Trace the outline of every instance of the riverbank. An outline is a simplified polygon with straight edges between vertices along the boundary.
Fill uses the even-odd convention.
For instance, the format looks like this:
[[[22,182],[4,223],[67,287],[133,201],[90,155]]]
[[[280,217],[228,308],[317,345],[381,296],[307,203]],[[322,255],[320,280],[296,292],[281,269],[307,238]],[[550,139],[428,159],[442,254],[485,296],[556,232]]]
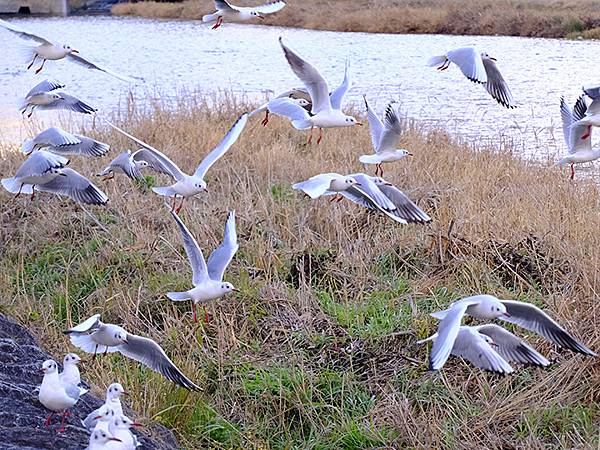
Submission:
[[[268,15],[261,24],[321,30],[390,33],[444,34],[463,35],[495,35],[558,38],[577,38],[600,39],[600,4],[592,0],[570,1],[544,0],[506,0],[501,2],[490,0],[445,0],[440,2],[435,0],[398,0],[394,1],[374,0],[351,1],[347,0],[333,0],[325,2],[317,0],[306,0],[291,3],[278,14]],[[186,0],[180,3],[168,3],[145,1],[114,5],[111,14],[174,19],[200,20],[204,14],[212,13],[214,9],[211,2],[199,2],[195,0]],[[239,1],[239,5],[255,5],[256,1]]]
[[[398,226],[349,202],[309,201],[289,187],[291,183],[324,171],[350,172],[363,170],[356,158],[371,147],[367,126],[327,131],[321,146],[306,146],[306,134],[294,131],[286,121],[274,117],[266,128],[253,118],[233,149],[208,172],[210,194],[187,202],[180,215],[207,254],[220,243],[227,209],[236,209],[240,249],[224,277],[242,291],[209,306],[210,322],[193,324],[188,304],[174,304],[164,292],[189,288],[191,275],[175,224],[158,197],[147,189],[165,180],[151,177],[136,186],[122,177],[100,184],[111,199],[106,208],[87,208],[96,220],[73,202],[41,194],[34,202],[2,193],[0,273],[1,310],[28,326],[59,356],[70,346],[61,330],[94,313],[159,341],[178,366],[204,389],[200,394],[179,390],[159,376],[118,355],[102,356],[86,365],[86,376],[99,386],[119,379],[131,393],[130,406],[174,430],[183,448],[456,448],[467,442],[474,448],[584,448],[597,446],[599,368],[595,360],[555,349],[536,335],[517,331],[556,364],[546,370],[521,368],[513,377],[490,376],[453,357],[441,373],[427,372],[427,347],[415,343],[435,331],[437,322],[428,315],[460,297],[481,292],[537,303],[593,349],[600,350],[600,308],[597,299],[600,259],[600,200],[595,180],[568,180],[568,171],[521,160],[509,149],[498,151],[461,145],[442,132],[411,130],[401,144],[416,156],[386,167],[386,178],[396,183],[434,219],[429,226]],[[222,104],[218,109],[201,98],[187,97],[168,109],[157,105],[151,110],[130,106],[117,123],[163,151],[188,171],[217,143],[245,105]],[[133,144],[107,129],[83,130],[113,145],[111,156]],[[74,158],[71,165],[89,176],[108,161]],[[2,163],[2,173],[12,173],[22,160],[22,155],[8,154]]]

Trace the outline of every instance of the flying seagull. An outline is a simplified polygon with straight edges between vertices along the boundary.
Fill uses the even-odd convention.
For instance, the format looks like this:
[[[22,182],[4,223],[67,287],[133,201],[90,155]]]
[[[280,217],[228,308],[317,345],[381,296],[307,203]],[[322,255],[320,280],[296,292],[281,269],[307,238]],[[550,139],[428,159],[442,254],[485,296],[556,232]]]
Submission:
[[[28,70],[33,67],[38,58],[42,61],[41,66],[35,70],[36,74],[40,73],[44,66],[47,60],[57,60],[65,58],[89,69],[99,70],[124,81],[129,82],[135,82],[140,80],[118,74],[108,69],[102,68],[82,57],[78,55],[79,52],[68,45],[57,45],[52,43],[46,39],[30,32],[22,30],[13,24],[0,19],[0,26],[24,39],[36,41],[39,45],[30,48],[28,57],[31,61],[27,67]]]
[[[285,1],[281,0],[274,1],[255,7],[242,7],[233,5],[224,0],[214,0],[216,10],[213,14],[204,15],[202,19],[204,23],[216,22],[212,28],[213,29],[220,27],[225,19],[229,21],[245,21],[255,18],[264,19],[264,15],[277,12],[285,7],[286,5]]]
[[[205,303],[219,298],[230,292],[238,290],[231,283],[223,282],[223,276],[226,269],[239,247],[237,240],[234,211],[230,211],[226,221],[224,235],[222,244],[212,252],[206,263],[201,249],[185,225],[175,212],[171,211],[171,214],[175,220],[180,230],[193,275],[192,280],[194,287],[186,292],[168,292],[167,297],[174,301],[183,301],[192,300],[193,321],[197,322],[196,303]],[[205,309],[205,321],[209,320]]]
[[[131,179],[142,179],[141,169],[148,167],[159,173],[170,175],[169,164],[165,164],[160,161],[165,161],[166,156],[159,152],[160,156],[154,151],[142,147],[134,152],[130,150],[126,150],[113,159],[105,168],[96,174],[104,180],[112,179],[116,173],[120,173],[124,174]]]
[[[158,150],[126,132],[105,119],[110,126],[134,141],[149,151],[154,159],[154,169],[165,172],[170,175],[175,182],[173,185],[164,187],[155,187],[151,189],[160,196],[173,197],[172,210],[178,213],[183,205],[185,198],[197,195],[202,192],[207,192],[207,185],[204,179],[208,171],[216,161],[220,159],[237,140],[241,134],[248,120],[248,113],[243,113],[236,121],[219,144],[210,152],[205,156],[196,169],[193,175],[188,175],[182,171],[179,167],[166,156]],[[175,209],[175,203],[178,196],[182,198],[180,205]]]
[[[31,139],[25,141],[21,149],[23,153],[28,154],[36,150],[45,149],[50,152],[64,156],[71,155],[77,155],[98,157],[106,154],[111,149],[109,145],[85,136],[69,133],[57,127],[52,127],[43,131]]]
[[[365,95],[364,96],[373,147],[376,154],[360,156],[359,161],[365,164],[376,164],[376,168],[375,175],[383,175],[382,163],[394,162],[407,156],[413,156],[410,152],[404,149],[397,149],[396,146],[403,132],[402,125],[391,102],[386,109],[383,123],[380,119],[369,106]]]
[[[98,110],[77,98],[60,90],[66,86],[52,80],[45,80],[32,88],[21,103],[19,109],[23,115],[31,107],[28,117],[31,117],[35,109],[48,110],[56,110],[61,109],[68,110],[85,114],[92,114]]]
[[[482,53],[473,47],[464,47],[452,50],[443,55],[433,57],[428,61],[428,65],[442,71],[447,69],[451,63],[456,64],[464,75],[471,81],[476,83],[485,85],[487,91],[498,103],[507,108],[516,108],[511,92],[496,64],[497,60],[486,53]]]
[[[304,88],[295,88],[281,93],[274,97],[266,103],[263,104],[253,111],[249,113],[249,118],[262,112],[265,112],[265,116],[261,123],[264,127],[268,124],[270,111],[269,108],[269,104],[273,101],[278,99],[287,98],[295,102],[306,110],[309,114],[312,109],[312,102],[308,91]]]
[[[64,331],[70,338],[73,345],[88,353],[95,354],[99,353],[118,352],[140,363],[161,374],[171,381],[189,390],[200,390],[200,388],[185,376],[168,357],[164,351],[154,340],[130,333],[118,325],[103,323],[100,319],[100,314],[96,314],[75,327]]]

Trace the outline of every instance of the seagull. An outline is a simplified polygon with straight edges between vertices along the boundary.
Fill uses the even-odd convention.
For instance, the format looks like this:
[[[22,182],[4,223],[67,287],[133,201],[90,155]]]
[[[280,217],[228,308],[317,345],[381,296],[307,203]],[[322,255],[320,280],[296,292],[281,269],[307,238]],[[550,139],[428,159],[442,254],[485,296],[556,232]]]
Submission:
[[[428,65],[442,71],[447,69],[451,63],[456,64],[465,76],[471,81],[480,84],[484,84],[487,91],[498,103],[507,108],[516,108],[510,89],[505,81],[496,65],[497,60],[486,53],[482,53],[473,47],[463,47],[449,51],[443,55],[433,57],[428,61]]]
[[[294,88],[279,94],[253,111],[249,113],[249,118],[262,112],[265,112],[265,116],[261,123],[264,127],[268,124],[270,111],[269,110],[269,104],[274,100],[283,98],[287,98],[292,100],[300,106],[304,108],[309,114],[312,109],[312,102],[308,91],[303,87],[301,88]]]
[[[386,108],[384,119],[384,124],[369,106],[365,95],[363,96],[365,102],[373,147],[376,153],[371,155],[362,155],[358,160],[365,164],[376,164],[376,168],[375,175],[383,175],[382,163],[394,162],[407,156],[413,156],[410,152],[404,149],[396,149],[396,146],[403,132],[401,124],[396,112],[391,103]]]
[[[535,332],[554,344],[588,356],[596,356],[596,354],[580,343],[570,335],[556,322],[540,309],[531,304],[515,301],[500,300],[490,295],[478,295],[464,298],[451,304],[447,310],[430,314],[441,321],[439,327],[438,336],[431,350],[430,359],[430,370],[437,370],[443,366],[450,354],[464,315],[469,315],[476,318],[489,320],[497,318],[517,325],[528,330]]]
[[[580,96],[577,100],[572,111],[562,96],[561,98],[560,107],[563,127],[563,133],[569,154],[557,161],[556,165],[560,166],[570,164],[571,170],[571,180],[575,179],[574,164],[579,163],[591,162],[596,159],[600,158],[600,149],[592,149],[591,137],[592,131],[592,125],[587,123],[588,117],[593,117],[585,115],[589,109],[586,104],[584,96]]]
[[[181,171],[179,167],[162,153],[153,147],[119,128],[105,119],[108,124],[116,130],[128,137],[149,151],[154,158],[154,162],[150,165],[156,170],[163,171],[171,176],[175,182],[173,185],[165,187],[155,187],[151,189],[160,196],[173,197],[172,210],[178,213],[183,205],[185,198],[194,196],[202,192],[207,192],[207,185],[204,179],[208,171],[216,161],[222,157],[237,140],[241,134],[248,120],[248,113],[243,113],[235,122],[222,140],[200,163],[193,175],[188,175]],[[182,197],[181,204],[175,209],[176,196]]]
[[[80,387],[80,396],[88,392],[88,389],[82,388],[81,383],[80,372],[77,365],[81,362],[81,358],[77,354],[73,353],[69,353],[64,357],[63,366],[63,372],[59,374],[59,378],[61,382],[71,384]]]
[[[104,180],[108,180],[114,178],[115,173],[122,173],[131,179],[142,179],[141,168],[149,167],[159,173],[170,175],[169,164],[165,164],[160,161],[165,161],[166,156],[159,152],[162,157],[157,157],[156,152],[145,148],[141,148],[133,152],[129,150],[124,151],[115,158],[101,171],[96,174]]]
[[[121,440],[111,435],[107,432],[102,430],[97,430],[91,434],[88,446],[85,450],[104,450],[107,448],[106,445],[112,442],[121,442]]]
[[[526,343],[504,328],[494,324],[488,324],[479,326],[460,326],[458,333],[450,354],[462,357],[478,367],[486,370],[503,374],[513,373],[514,369],[507,363],[511,362],[546,367],[551,363]],[[432,336],[417,343],[423,343],[431,340],[435,342],[438,336],[438,332]]]
[[[110,149],[109,145],[81,135],[73,134],[67,132],[57,127],[52,127],[43,131],[33,138],[25,141],[20,150],[27,155],[36,150],[44,148],[53,153],[65,156],[70,155],[75,155],[99,157],[105,155]]]
[[[235,211],[230,211],[226,221],[223,242],[209,257],[206,263],[202,251],[194,238],[176,213],[171,210],[171,214],[175,220],[181,232],[185,250],[192,270],[192,278],[193,288],[184,292],[168,292],[167,297],[174,301],[184,301],[191,300],[194,322],[197,322],[196,303],[203,303],[220,298],[230,292],[238,290],[231,283],[223,282],[223,276],[226,269],[239,247],[237,240],[235,221]],[[205,321],[208,322],[208,315],[205,309]]]
[[[74,406],[78,400],[80,395],[80,391],[79,387],[73,384],[61,381],[58,372],[58,366],[56,362],[52,360],[47,360],[43,363],[41,371],[44,375],[38,396],[40,403],[45,407],[51,411],[43,426],[47,427],[51,425],[52,414],[62,412],[61,426],[56,432],[64,432],[65,429],[64,424],[68,409]]]
[[[171,381],[189,390],[200,390],[200,388],[185,376],[173,363],[158,344],[151,339],[129,333],[120,326],[101,322],[99,313],[74,327],[63,332],[70,336],[73,345],[88,353],[93,353],[94,357],[98,353],[119,352],[125,356],[139,362],[153,370],[160,373]]]
[[[112,410],[117,415],[122,415],[123,411],[120,399],[120,395],[128,395],[120,383],[112,383],[107,389],[105,402],[103,406],[106,406]],[[83,426],[91,432],[95,427],[97,420],[97,416],[101,415],[101,408],[98,408],[90,413],[82,422]]]
[[[583,113],[583,117],[579,117],[570,125],[573,127],[580,125],[588,125],[588,132],[590,131],[592,126],[600,126],[600,86],[593,86],[595,87],[583,88],[584,94],[592,100],[591,104],[588,107],[583,99],[582,102],[586,109]],[[586,139],[590,136],[588,133],[581,135],[581,139]],[[577,103],[576,108],[575,115],[579,116],[577,109]],[[561,112],[562,114],[562,107]]]
[[[355,173],[348,176],[359,182],[358,186],[352,186],[347,189],[340,192],[339,194],[348,199],[369,209],[382,213],[393,220],[401,224],[416,223],[428,223],[432,219],[402,192],[391,183],[380,177],[372,177],[363,173]],[[327,193],[324,195],[332,195],[332,193]]]
[[[315,127],[319,128],[320,132],[317,144],[322,141],[322,128],[343,127],[361,125],[354,117],[346,115],[341,111],[342,100],[350,87],[350,81],[348,73],[348,64],[346,64],[345,77],[341,85],[329,95],[329,88],[326,81],[314,66],[304,60],[285,45],[280,36],[279,41],[291,69],[304,84],[312,99],[312,116],[303,108],[295,102],[288,98],[277,99],[269,103],[269,112],[290,118],[295,129],[303,130],[310,128],[311,132],[307,142],[312,143],[312,132]]]
[[[33,201],[36,191],[47,192],[69,197],[77,202],[96,205],[105,205],[108,201],[108,197],[85,177],[72,169],[65,167],[69,162],[67,158],[42,150],[38,150],[30,155],[17,171],[14,177],[1,179],[2,186],[17,197],[21,194],[30,194]]]
[[[31,117],[35,109],[48,110],[54,110],[63,109],[86,114],[91,114],[96,112],[97,110],[79,99],[60,90],[65,86],[55,81],[49,80],[45,80],[32,88],[21,103],[19,109],[23,115],[31,108],[27,117]]]
[[[292,185],[292,189],[301,190],[312,199],[315,199],[321,196],[328,195],[336,195],[329,201],[340,200],[342,197],[337,195],[354,186],[360,186],[359,182],[351,176],[344,176],[337,173],[322,173],[314,176],[305,181],[296,183]]]
[[[36,74],[40,73],[44,66],[46,60],[57,60],[65,58],[87,68],[104,72],[110,75],[127,82],[135,82],[140,80],[125,76],[120,75],[107,69],[102,68],[78,55],[79,52],[68,45],[56,45],[44,38],[21,29],[11,23],[0,19],[0,26],[24,39],[36,41],[39,45],[28,48],[28,59],[32,59],[27,67],[27,71],[32,68],[38,58],[42,61],[41,67],[35,70]]]
[[[109,431],[109,426],[111,421],[115,416],[115,412],[109,405],[105,404],[99,408],[92,413],[94,415],[88,423],[93,422],[94,426],[91,428],[85,427],[91,432],[99,430]],[[85,425],[85,421],[81,421]]]
[[[277,12],[285,7],[286,5],[285,1],[281,0],[274,1],[255,7],[241,7],[233,5],[224,0],[215,0],[215,7],[216,11],[212,14],[204,15],[202,19],[203,23],[208,23],[216,21],[212,29],[216,29],[221,26],[224,20],[225,19],[233,21],[245,21],[255,18],[264,19],[264,15]]]
[[[124,415],[117,415],[109,422],[109,431],[114,437],[118,438],[121,442],[110,442],[105,447],[106,450],[135,450],[137,446],[137,437],[129,430],[133,427],[140,427],[142,425],[133,421]]]

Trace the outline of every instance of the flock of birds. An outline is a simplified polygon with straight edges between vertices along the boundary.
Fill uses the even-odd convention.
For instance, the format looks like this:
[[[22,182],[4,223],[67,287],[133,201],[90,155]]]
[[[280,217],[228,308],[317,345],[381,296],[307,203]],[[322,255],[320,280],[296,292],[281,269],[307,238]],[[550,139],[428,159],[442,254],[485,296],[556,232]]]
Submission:
[[[319,128],[318,144],[323,140],[323,129],[361,125],[358,120],[342,111],[344,97],[351,85],[348,63],[341,85],[331,92],[325,79],[316,68],[288,47],[280,37],[280,46],[291,70],[304,85],[280,94],[250,113],[242,113],[216,147],[208,153],[190,176],[165,154],[103,118],[108,125],[140,146],[139,150],[122,152],[97,174],[103,181],[122,173],[132,180],[142,178],[142,170],[149,169],[172,179],[171,185],[152,188],[154,192],[171,200],[166,206],[179,229],[192,271],[192,288],[184,292],[170,292],[165,295],[173,301],[191,301],[193,317],[197,322],[196,304],[203,305],[236,290],[231,283],[223,281],[225,271],[239,248],[237,237],[234,211],[230,211],[226,220],[223,240],[206,261],[196,240],[178,215],[186,198],[208,191],[205,176],[210,169],[239,139],[250,117],[264,113],[263,125],[268,125],[270,113],[286,117],[297,130],[310,130],[308,143],[312,143],[314,129]],[[429,357],[431,370],[441,369],[450,355],[459,355],[479,368],[503,374],[513,373],[512,363],[548,366],[550,362],[529,345],[506,329],[496,324],[461,326],[465,314],[483,320],[500,319],[534,332],[556,345],[589,356],[597,355],[574,338],[550,316],[534,305],[516,301],[504,301],[490,295],[477,295],[454,302],[447,310],[431,314],[440,321],[438,332],[422,342],[433,341]],[[365,104],[374,153],[359,157],[361,163],[375,165],[375,177],[362,173],[349,174],[321,173],[292,186],[312,199],[331,195],[331,201],[350,200],[401,224],[431,222],[431,217],[384,177],[382,164],[394,162],[411,155],[407,150],[396,148],[405,128],[393,104],[388,104],[382,119],[371,109],[365,96]],[[29,194],[33,198],[37,191],[55,193],[85,204],[104,205],[109,201],[107,195],[86,177],[68,167],[70,156],[102,157],[109,152],[110,145],[53,127],[22,143],[22,150],[28,157],[12,177],[1,179],[2,186],[14,195]],[[128,332],[119,325],[102,323],[99,313],[65,331],[74,346],[94,355],[117,352],[146,366],[186,389],[199,390],[198,386],[183,374],[154,340]],[[600,87],[586,89],[572,110],[561,98],[561,115],[569,154],[556,164],[572,164],[600,158],[600,150],[591,149],[591,128],[600,125]],[[119,397],[125,393],[121,384],[109,385],[104,406],[90,414],[82,423],[90,432],[89,449],[133,449],[139,444],[130,429],[137,424],[124,416]],[[463,47],[432,58],[428,63],[442,71],[454,63],[469,80],[484,85],[488,93],[502,106],[513,109],[515,102],[494,58],[471,47]],[[61,432],[67,412],[87,390],[81,386],[77,355],[70,353],[65,358],[62,374],[54,360],[47,360],[41,365],[44,375],[38,399],[51,413],[44,425],[49,426],[53,413],[62,413]],[[0,26],[23,38],[36,41],[39,45],[26,48],[30,70],[36,62],[42,61],[36,73],[41,72],[47,60],[67,59],[126,81],[137,82],[141,80],[120,75],[84,59],[70,46],[53,44],[47,40],[0,19]],[[36,110],[65,109],[84,114],[95,114],[97,110],[76,97],[63,91],[64,85],[54,80],[44,80],[31,89],[21,106],[21,114],[31,116]],[[214,1],[217,11],[202,18],[216,29],[226,20],[246,20],[281,10],[286,2],[279,0],[254,8],[238,7],[223,1]],[[588,106],[586,96],[593,100]]]

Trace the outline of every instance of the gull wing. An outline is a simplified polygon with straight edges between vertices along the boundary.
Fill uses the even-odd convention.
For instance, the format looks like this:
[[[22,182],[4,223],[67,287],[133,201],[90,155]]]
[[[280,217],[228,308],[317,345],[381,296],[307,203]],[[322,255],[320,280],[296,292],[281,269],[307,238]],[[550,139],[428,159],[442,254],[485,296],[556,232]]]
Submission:
[[[501,105],[509,109],[516,108],[511,92],[507,84],[497,66],[496,62],[491,58],[487,56],[483,56],[481,57],[487,76],[487,82],[485,83],[485,87],[488,93]]]
[[[540,335],[549,341],[560,347],[567,348],[575,352],[581,353],[590,356],[597,356],[596,354],[574,338],[570,334],[548,315],[540,309],[534,305],[522,302],[514,301],[502,301],[510,317],[501,317],[502,320],[515,324]]]
[[[208,273],[211,280],[218,281],[222,281],[224,272],[239,248],[237,237],[235,219],[235,211],[230,211],[227,218],[225,226],[224,237],[221,245],[211,253],[207,262]]]
[[[459,356],[467,360],[477,367],[485,370],[502,374],[508,374],[515,371],[504,359],[501,355],[497,353],[483,337],[477,331],[470,327],[460,327],[452,349],[452,354]]]
[[[133,83],[143,81],[143,79],[130,77],[118,74],[108,69],[102,68],[97,65],[78,55],[70,53],[66,55],[69,60],[74,62],[87,68],[96,70],[101,71],[121,80],[127,82]]]
[[[46,79],[36,85],[27,93],[26,98],[29,98],[35,95],[46,93],[59,89],[65,88],[65,85],[55,80]]]
[[[378,152],[381,136],[383,132],[384,126],[382,122],[374,111],[370,108],[365,95],[363,95],[364,100],[367,113],[372,143],[374,150]]]
[[[377,148],[377,153],[378,153],[390,150],[395,150],[398,142],[403,132],[402,125],[399,119],[396,111],[391,102],[386,109],[384,117],[384,125],[382,133],[381,133]]]
[[[471,81],[482,84],[487,83],[487,74],[480,53],[473,47],[462,47],[448,52],[446,56],[452,63],[456,64],[464,75]]]
[[[494,350],[507,361],[524,364],[531,364],[545,367],[551,364],[549,361],[526,343],[513,334],[509,331],[502,327],[494,324],[488,324],[475,327],[477,331],[490,337],[493,341],[495,345]]]
[[[249,8],[260,14],[269,14],[277,12],[284,8],[286,6],[286,2],[282,0],[278,0],[270,2],[255,7]]]
[[[285,45],[280,36],[279,41],[288,62],[292,70],[296,75],[304,84],[308,90],[313,103],[312,113],[315,114],[322,111],[330,111],[332,107],[329,95],[329,88],[326,81],[316,68],[303,59]]]
[[[69,168],[64,168],[59,175],[47,183],[35,186],[40,191],[53,193],[61,195],[67,196],[76,201],[82,203],[97,205],[105,205],[109,200],[105,193],[83,176],[74,170]]]
[[[204,259],[202,251],[196,241],[178,215],[172,211],[169,205],[165,204],[178,225],[181,233],[184,246],[193,274],[192,281],[195,286],[209,280],[208,268]]]
[[[207,172],[217,160],[221,158],[237,140],[241,134],[248,120],[248,113],[243,113],[232,126],[221,141],[201,162],[194,173],[194,176],[203,180]]]
[[[160,151],[141,140],[130,134],[113,124],[105,118],[103,118],[106,123],[114,129],[148,150],[152,156],[155,166],[153,169],[162,173],[166,173],[171,176],[174,180],[178,181],[182,179],[186,176],[176,164]],[[145,159],[151,166],[154,164]]]
[[[408,223],[426,223],[432,221],[431,217],[422,210],[404,194],[401,190],[390,184],[383,184],[377,186],[384,195],[395,205],[396,209],[391,213],[403,219]]]
[[[97,112],[97,109],[96,109],[77,98],[71,95],[67,94],[63,92],[59,92],[60,98],[53,102],[47,105],[35,105],[35,109],[48,110],[63,109],[81,113],[84,114],[91,114]]]
[[[329,190],[331,182],[332,181],[337,178],[341,178],[342,176],[336,173],[327,173],[314,176],[305,181],[296,183],[292,185],[292,189],[302,190],[305,194],[309,196],[313,199],[317,198],[325,194]]]
[[[349,64],[346,60],[345,67],[345,71],[344,78],[340,86],[333,91],[330,96],[330,101],[332,109],[341,110],[343,99],[345,95],[351,86],[351,81],[349,75]]]
[[[10,23],[1,19],[0,20],[0,26],[24,39],[32,40],[37,42],[41,44],[48,44],[52,45],[51,42],[42,37],[29,32],[25,31]]]
[[[240,8],[236,6],[232,5],[230,5],[227,1],[223,0],[215,0],[214,2],[216,10],[219,11],[231,11],[229,12],[236,11],[240,12]]]
[[[154,340],[140,336],[127,333],[127,343],[118,346],[117,350],[125,356],[139,362],[153,370],[161,374],[171,381],[189,390],[200,390],[200,388],[182,373],[169,358],[164,351]]]
[[[64,167],[69,163],[68,159],[44,150],[40,150],[31,154],[19,168],[16,172],[14,177],[18,179],[31,176],[41,176],[53,169],[59,169]]]
[[[97,330],[100,327],[101,323],[100,319],[101,315],[99,314],[95,314],[81,323],[63,332],[64,334],[79,333],[86,333]]]

